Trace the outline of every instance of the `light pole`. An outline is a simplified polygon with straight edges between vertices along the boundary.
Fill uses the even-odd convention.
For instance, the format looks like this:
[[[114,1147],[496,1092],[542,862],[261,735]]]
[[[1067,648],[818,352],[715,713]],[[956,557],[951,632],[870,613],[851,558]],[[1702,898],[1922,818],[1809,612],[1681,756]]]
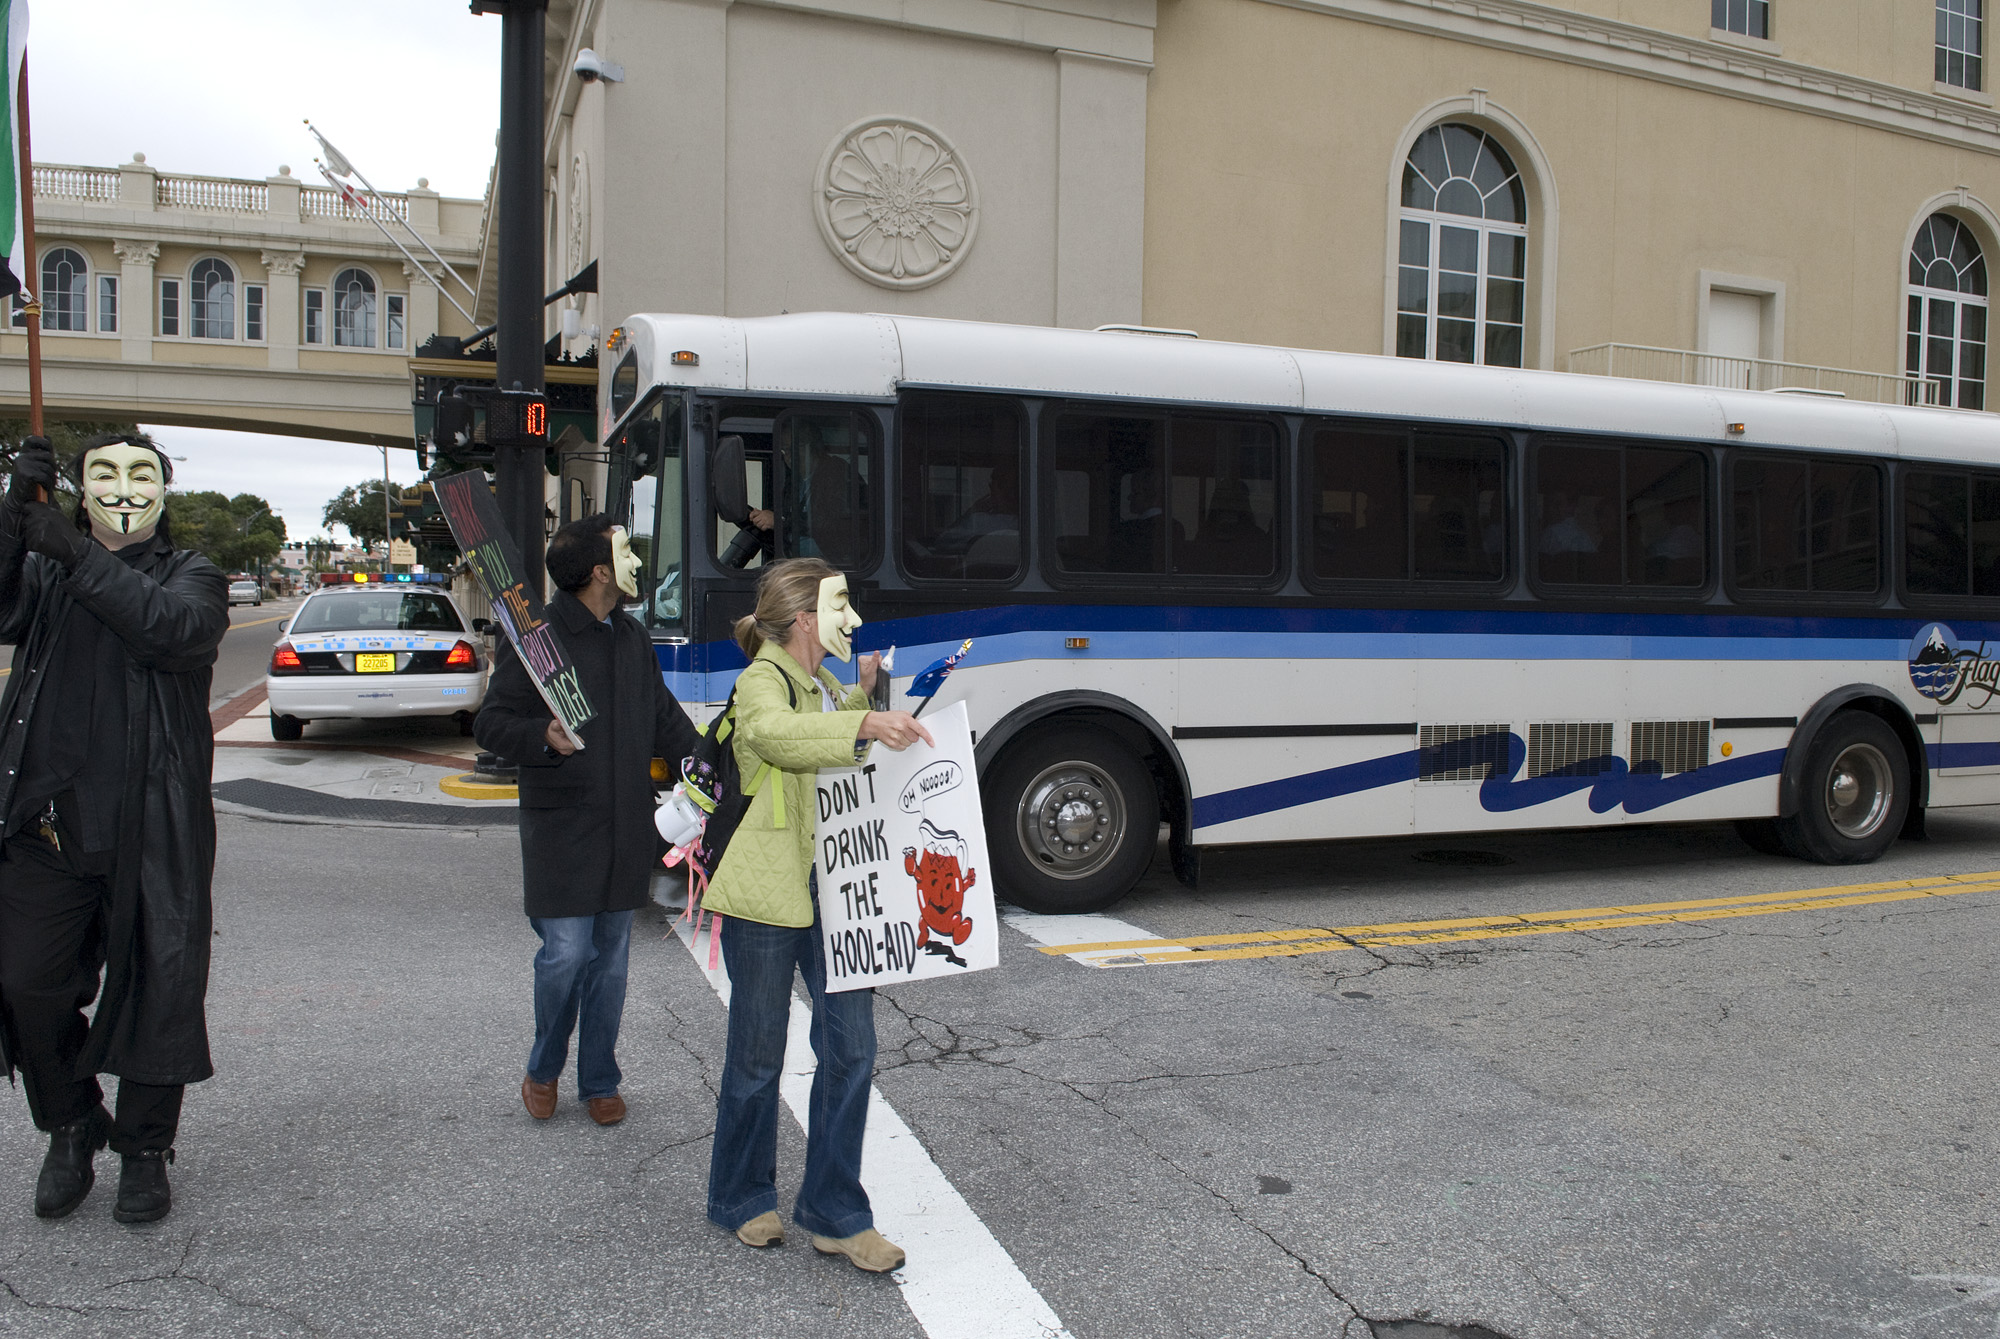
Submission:
[[[389,472],[388,449],[385,445],[380,447],[383,460],[383,491],[385,528],[383,570],[385,576],[393,571],[393,565],[390,560],[392,538],[391,532],[390,476]]]

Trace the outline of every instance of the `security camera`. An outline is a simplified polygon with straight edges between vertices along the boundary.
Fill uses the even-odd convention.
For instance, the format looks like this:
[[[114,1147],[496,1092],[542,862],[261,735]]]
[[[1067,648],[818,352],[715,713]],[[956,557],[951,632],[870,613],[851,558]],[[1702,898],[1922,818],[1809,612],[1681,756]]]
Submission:
[[[626,76],[622,66],[598,56],[593,50],[586,48],[578,52],[573,67],[573,72],[581,82],[592,83],[601,80],[608,82],[622,82]]]

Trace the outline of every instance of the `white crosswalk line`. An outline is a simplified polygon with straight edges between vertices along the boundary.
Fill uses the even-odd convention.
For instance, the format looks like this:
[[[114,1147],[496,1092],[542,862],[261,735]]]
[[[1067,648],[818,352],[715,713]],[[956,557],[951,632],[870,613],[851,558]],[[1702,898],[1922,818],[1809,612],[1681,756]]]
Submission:
[[[1000,913],[1003,922],[1044,947],[1062,949],[1072,945],[1161,939],[1158,935],[1109,916],[1098,914],[1052,916],[1006,907]],[[1066,955],[1075,963],[1094,968],[1107,968],[1144,965],[1144,961],[1129,949],[1100,950]]]
[[[931,1339],[1070,1339],[1068,1330],[932,1159],[920,1141],[873,1085],[863,1155],[866,1182],[878,1230],[906,1251],[907,1264],[893,1275],[914,1318]],[[781,1092],[801,1130],[807,1127],[811,1079],[817,1066],[809,1042],[811,1010],[807,1001],[793,996]],[[674,929],[726,1007],[731,987],[721,963],[709,970],[710,940],[682,920]]]

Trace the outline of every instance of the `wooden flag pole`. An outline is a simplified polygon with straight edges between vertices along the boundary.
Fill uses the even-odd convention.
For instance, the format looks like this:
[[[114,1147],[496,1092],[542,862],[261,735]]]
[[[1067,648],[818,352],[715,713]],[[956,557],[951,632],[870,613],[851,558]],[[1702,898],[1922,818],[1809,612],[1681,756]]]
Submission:
[[[29,431],[33,436],[45,433],[40,337],[41,305],[32,281],[39,280],[35,243],[33,203],[33,169],[30,142],[28,62],[25,52],[22,59],[16,106],[19,141],[19,172],[18,183],[23,231],[23,268],[28,272],[19,277],[27,300],[25,305],[29,395]]]

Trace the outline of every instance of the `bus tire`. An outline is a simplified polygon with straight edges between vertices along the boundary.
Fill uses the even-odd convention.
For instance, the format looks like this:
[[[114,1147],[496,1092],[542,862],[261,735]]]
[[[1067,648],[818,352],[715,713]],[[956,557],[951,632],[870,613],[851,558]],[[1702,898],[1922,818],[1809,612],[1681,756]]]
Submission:
[[[273,713],[270,717],[271,732],[274,740],[290,742],[299,741],[302,737],[304,721],[300,718]]]
[[[1028,911],[1046,914],[1077,914],[1100,911],[1124,897],[1146,871],[1158,840],[1159,804],[1154,781],[1146,766],[1115,735],[1093,725],[1045,726],[1010,746],[981,786],[986,812],[989,858],[994,868],[996,895]]]
[[[1901,740],[1887,723],[1866,711],[1849,710],[1836,713],[1811,739],[1801,775],[1799,812],[1776,821],[1786,848],[1796,857],[1822,864],[1869,863],[1879,858],[1900,835],[1911,802],[1908,759]]]

